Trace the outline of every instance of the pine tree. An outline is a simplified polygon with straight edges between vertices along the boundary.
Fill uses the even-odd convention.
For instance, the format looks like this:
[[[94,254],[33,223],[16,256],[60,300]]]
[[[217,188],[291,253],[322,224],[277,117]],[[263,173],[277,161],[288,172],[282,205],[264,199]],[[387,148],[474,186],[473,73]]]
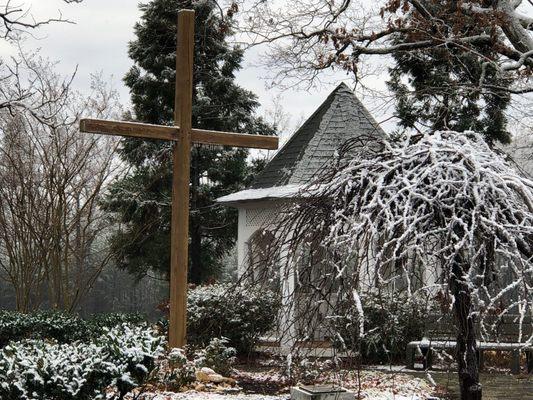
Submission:
[[[177,12],[182,8],[193,8],[196,12],[195,51],[193,93],[193,126],[206,129],[263,134],[275,134],[274,128],[255,115],[255,111],[259,105],[254,94],[240,87],[234,82],[235,74],[241,67],[243,53],[239,48],[230,46],[226,41],[231,32],[227,24],[228,15],[223,17],[213,1],[154,0],[139,7],[142,12],[141,20],[135,26],[136,39],[129,44],[129,54],[134,63],[124,80],[130,90],[135,118],[143,122],[172,125],[174,102],[176,33]],[[168,272],[170,255],[170,235],[172,160],[171,145],[167,142],[132,139],[124,139],[120,154],[123,160],[133,168],[129,174],[112,185],[104,206],[119,216],[124,228],[112,238],[120,265],[140,277],[150,269]],[[189,274],[191,283],[199,283],[215,275],[220,267],[221,259],[235,243],[237,215],[235,211],[215,204],[213,199],[241,189],[249,174],[247,161],[248,151],[243,149],[211,148],[197,145],[192,151],[191,160]]]
[[[396,114],[400,120],[400,127],[411,128],[417,126],[432,130],[452,130],[459,131],[472,130],[483,133],[489,143],[497,142],[510,143],[510,135],[506,128],[507,122],[505,111],[510,102],[510,96],[507,90],[512,80],[497,70],[490,62],[497,60],[498,56],[496,51],[488,45],[477,45],[476,52],[465,50],[458,46],[447,46],[443,45],[421,50],[394,53],[395,65],[389,69],[390,78],[388,85],[396,97]],[[455,31],[472,34],[491,33],[482,31],[475,22],[453,8],[453,2],[436,2],[431,2],[434,14],[447,15],[443,19],[454,22],[455,26],[449,27],[450,32]],[[396,44],[411,42],[413,38],[398,33],[394,39]],[[421,20],[413,21],[414,24],[422,24]],[[484,85],[478,85],[482,80]]]

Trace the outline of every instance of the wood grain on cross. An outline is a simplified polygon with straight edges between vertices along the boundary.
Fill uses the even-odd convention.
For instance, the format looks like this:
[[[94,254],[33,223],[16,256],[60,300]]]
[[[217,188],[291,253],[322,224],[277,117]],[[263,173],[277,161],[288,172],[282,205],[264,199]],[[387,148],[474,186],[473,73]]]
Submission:
[[[186,342],[186,316],[188,253],[190,156],[191,143],[232,146],[265,149],[278,149],[278,138],[272,136],[250,135],[198,129],[192,128],[193,51],[194,45],[194,10],[182,10],[178,12],[177,35],[176,76],[174,126],[166,126],[141,123],[87,119],[80,121],[80,130],[84,132],[150,139],[174,140],[173,155],[171,245],[169,347],[183,347]]]

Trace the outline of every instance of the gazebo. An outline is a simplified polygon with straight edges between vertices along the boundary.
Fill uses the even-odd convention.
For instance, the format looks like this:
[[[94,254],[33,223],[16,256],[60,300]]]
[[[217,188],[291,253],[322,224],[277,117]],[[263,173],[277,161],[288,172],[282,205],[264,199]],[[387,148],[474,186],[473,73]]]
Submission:
[[[362,137],[385,137],[385,133],[352,91],[346,84],[341,83],[274,156],[248,189],[219,198],[218,202],[238,209],[238,231],[237,250],[239,276],[253,264],[252,279],[262,280],[268,278],[268,263],[275,237],[272,228],[280,211],[287,202],[293,201],[301,187],[309,183],[317,173],[334,160],[337,151],[347,139]],[[294,293],[294,282],[287,278],[282,284],[282,290],[287,293]],[[290,318],[292,311],[284,313],[286,318]],[[283,346],[290,346],[292,343],[284,343]],[[260,267],[264,260],[265,268]]]
[[[280,209],[280,205],[289,200],[298,193],[300,187],[310,182],[315,174],[333,160],[338,149],[347,139],[361,137],[384,137],[385,133],[352,91],[346,84],[341,83],[327,98],[276,154],[248,189],[219,198],[218,202],[238,209],[238,234],[237,249],[239,270],[246,268],[255,254],[250,254],[252,239],[258,235],[264,236],[269,224],[274,221]]]

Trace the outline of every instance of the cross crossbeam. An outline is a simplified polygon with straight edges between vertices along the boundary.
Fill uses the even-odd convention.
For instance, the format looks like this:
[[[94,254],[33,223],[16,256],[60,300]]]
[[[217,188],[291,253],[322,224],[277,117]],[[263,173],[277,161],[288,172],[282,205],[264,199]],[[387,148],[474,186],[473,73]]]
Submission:
[[[270,136],[252,135],[196,129],[191,127],[192,115],[194,24],[194,10],[180,10],[178,14],[177,29],[176,76],[174,126],[166,126],[124,121],[109,121],[94,119],[84,119],[80,121],[80,131],[83,132],[149,139],[169,140],[173,142],[172,216],[171,225],[171,244],[169,339],[169,347],[183,347],[186,343],[186,323],[188,251],[190,163],[190,149],[192,143],[266,149],[278,149],[278,138]]]
[[[82,119],[80,122],[80,129],[82,132],[108,135],[114,135],[147,139],[155,139],[175,141],[179,139],[180,128],[177,126],[166,126],[134,122],[119,121],[95,119]],[[277,149],[278,145],[278,138],[274,136],[243,134],[191,128],[191,139],[192,143],[231,146],[272,150]]]

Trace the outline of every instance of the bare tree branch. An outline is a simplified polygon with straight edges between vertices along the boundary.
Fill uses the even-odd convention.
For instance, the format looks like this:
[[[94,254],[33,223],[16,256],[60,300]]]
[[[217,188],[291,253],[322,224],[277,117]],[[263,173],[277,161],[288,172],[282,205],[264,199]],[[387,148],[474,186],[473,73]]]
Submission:
[[[42,26],[57,22],[68,23],[74,23],[64,18],[59,10],[57,17],[52,18],[40,19],[35,18],[31,13],[31,8],[18,4],[15,5],[12,0],[7,0],[5,4],[0,6],[0,37],[9,40],[13,39],[17,34],[24,33]],[[84,0],[63,0],[66,4],[73,3],[80,3]]]
[[[9,72],[0,89],[0,103],[7,104],[0,111],[0,269],[0,278],[12,285],[15,291],[17,307],[24,312],[35,309],[44,301],[50,306],[71,311],[79,304],[112,256],[111,249],[104,239],[111,223],[99,207],[99,201],[106,185],[117,172],[119,167],[114,156],[118,140],[80,134],[78,128],[82,113],[117,118],[121,111],[115,92],[108,89],[101,79],[94,79],[92,95],[85,98],[71,89],[72,76],[65,78],[53,72],[54,64],[33,55],[19,54],[8,68]]]
[[[242,16],[239,31],[243,37],[247,37],[252,45],[268,44],[266,64],[277,71],[277,81],[297,76],[304,79],[313,80],[319,71],[336,67],[343,69],[357,76],[362,56],[388,55],[436,48],[453,50],[459,48],[462,52],[475,54],[479,58],[478,46],[489,46],[498,57],[483,60],[505,75],[512,72],[518,81],[526,80],[532,75],[533,61],[533,40],[531,8],[518,1],[504,0],[486,4],[473,1],[444,3],[434,0],[382,1],[380,10],[364,8],[358,3],[344,1],[338,4],[325,0],[318,1],[298,0],[285,7],[271,1],[251,2],[240,0],[239,4]],[[527,85],[521,88],[511,87],[511,92],[529,92],[533,87]],[[400,43],[396,40],[399,34],[405,39]],[[483,87],[484,80],[474,83]],[[472,27],[477,29],[477,33],[472,33]]]

